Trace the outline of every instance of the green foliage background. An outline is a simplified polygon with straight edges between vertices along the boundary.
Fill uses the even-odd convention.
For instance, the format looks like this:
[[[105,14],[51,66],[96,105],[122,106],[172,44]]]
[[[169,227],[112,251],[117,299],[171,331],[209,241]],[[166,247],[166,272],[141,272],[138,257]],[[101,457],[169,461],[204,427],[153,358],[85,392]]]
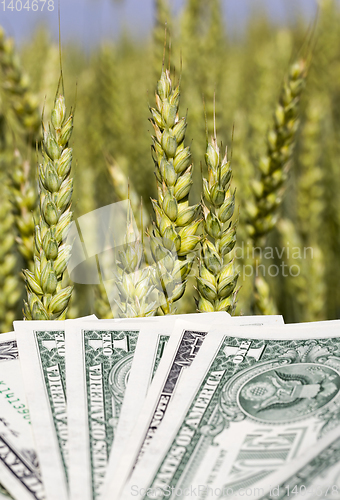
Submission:
[[[285,195],[277,225],[269,235],[266,247],[277,249],[272,252],[267,248],[263,258],[267,269],[272,265],[299,266],[299,276],[266,276],[279,313],[283,314],[286,322],[308,321],[340,318],[340,55],[340,12],[332,0],[323,1],[314,34],[308,38],[308,28],[301,18],[288,28],[273,26],[263,13],[256,11],[242,37],[229,37],[222,20],[220,0],[188,0],[180,18],[171,18],[166,0],[156,0],[156,24],[151,37],[137,43],[126,31],[118,42],[108,42],[87,52],[75,45],[64,45],[63,50],[63,70],[68,108],[76,106],[72,146],[74,150],[74,184],[73,207],[75,217],[120,199],[106,166],[106,157],[113,156],[130,180],[130,185],[142,198],[147,211],[152,214],[150,196],[156,197],[154,167],[150,152],[151,134],[148,105],[154,104],[154,89],[161,70],[165,20],[171,37],[171,67],[181,79],[181,115],[188,109],[186,138],[191,144],[195,169],[191,203],[199,203],[201,196],[201,174],[206,144],[205,113],[210,136],[213,132],[214,93],[216,97],[216,125],[219,139],[229,145],[240,220],[236,255],[240,266],[251,264],[251,245],[247,239],[243,206],[251,195],[250,181],[258,177],[257,162],[266,149],[266,133],[273,121],[273,114],[283,80],[289,66],[310,39],[311,65],[300,111],[300,126]],[[40,134],[19,122],[12,109],[17,93],[9,99],[3,69],[0,73],[0,152],[2,184],[0,219],[2,235],[9,233],[13,236],[9,245],[0,237],[0,319],[3,332],[13,319],[22,317],[22,300],[16,296],[25,287],[18,273],[24,264],[14,242],[16,227],[12,219],[13,207],[9,202],[14,193],[10,180],[13,163],[12,154],[15,147],[19,148],[23,157],[31,162],[31,179],[35,182],[37,155],[34,145]],[[48,116],[52,107],[59,76],[59,51],[42,28],[20,50],[21,65],[30,78],[29,92],[35,95],[41,112]],[[70,316],[94,313],[94,287],[77,285]],[[251,314],[253,288],[251,277],[244,277],[241,267],[237,314]],[[194,312],[193,287],[188,287],[178,312]],[[9,270],[3,256],[8,254],[17,256]],[[5,288],[7,270],[17,285]],[[15,302],[7,306],[8,296],[15,292]],[[8,319],[8,307],[13,309]]]

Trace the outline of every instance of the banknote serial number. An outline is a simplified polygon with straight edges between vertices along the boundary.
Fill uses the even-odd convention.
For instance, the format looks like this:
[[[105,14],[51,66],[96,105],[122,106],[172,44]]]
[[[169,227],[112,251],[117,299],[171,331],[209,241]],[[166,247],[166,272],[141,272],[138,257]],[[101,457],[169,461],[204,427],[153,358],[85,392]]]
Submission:
[[[1,387],[3,386],[7,387],[6,386],[3,381],[0,381],[0,394],[2,394],[10,405],[11,405],[16,412],[22,415],[24,419],[28,420],[30,424],[30,417],[29,410],[25,404],[20,401],[20,398],[17,398],[15,394],[10,390],[12,389],[8,387],[6,388]]]
[[[46,10],[52,12],[55,8],[55,0],[2,0],[1,3],[3,9],[1,10],[6,11],[18,12],[23,11],[32,11],[34,12],[39,11],[41,12]]]

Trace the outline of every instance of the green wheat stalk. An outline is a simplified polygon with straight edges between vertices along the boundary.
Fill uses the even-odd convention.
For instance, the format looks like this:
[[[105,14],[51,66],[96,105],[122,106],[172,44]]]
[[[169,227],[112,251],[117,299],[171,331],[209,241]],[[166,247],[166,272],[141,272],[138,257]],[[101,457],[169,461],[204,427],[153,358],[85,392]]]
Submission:
[[[113,314],[110,303],[108,299],[107,292],[105,287],[103,283],[99,283],[101,284],[96,285],[94,289],[94,311],[97,318],[102,319],[113,319]]]
[[[305,84],[307,74],[306,61],[300,60],[291,67],[274,114],[274,127],[270,129],[267,135],[267,153],[259,160],[260,180],[252,180],[252,186],[254,201],[247,203],[246,208],[248,219],[248,231],[256,247],[273,228],[277,220],[277,209],[281,203],[285,182],[287,178],[293,149],[299,124],[298,115],[300,100]]]
[[[30,179],[30,162],[23,159],[17,148],[14,153],[14,167],[11,173],[11,199],[14,211],[14,221],[17,231],[17,238],[16,236],[17,247],[25,262],[26,267],[33,272],[34,266],[34,213],[37,207],[37,194]]]
[[[18,276],[19,266],[18,258],[15,252],[15,237],[13,229],[13,216],[11,212],[11,205],[9,199],[9,188],[7,182],[7,178],[2,175],[0,177],[0,194],[1,198],[0,209],[0,328],[1,332],[7,332],[12,330],[12,322],[16,319],[18,303],[22,295],[22,291],[20,285],[20,281]]]
[[[71,224],[72,214],[70,206],[73,188],[73,181],[70,175],[72,160],[72,149],[67,146],[72,133],[73,125],[73,117],[72,113],[67,117],[64,96],[60,94],[55,100],[48,129],[43,124],[43,133],[42,150],[43,162],[39,166],[39,221],[35,228],[35,245],[34,268],[33,272],[27,269],[23,271],[26,284],[28,300],[24,304],[24,312],[26,319],[64,319],[66,314],[73,287],[69,286],[63,288],[62,281],[70,255],[71,248],[62,242]]]
[[[174,312],[173,304],[183,296],[186,284],[186,279],[192,267],[193,259],[191,255],[200,239],[197,233],[200,222],[197,218],[200,209],[199,205],[190,206],[188,200],[192,182],[192,174],[193,168],[190,149],[184,145],[185,133],[187,125],[185,117],[179,119],[178,113],[179,109],[180,91],[179,85],[173,88],[169,70],[163,69],[158,83],[156,95],[156,108],[150,108],[152,116],[150,120],[154,128],[153,144],[152,149],[158,188],[158,200],[152,199],[153,206],[156,218],[152,234],[152,250],[153,256],[159,267],[163,291],[166,297],[166,303],[160,307],[165,314]],[[175,250],[179,260],[172,258]]]
[[[307,73],[306,60],[301,59],[292,65],[285,80],[279,101],[274,114],[274,126],[269,131],[267,137],[267,153],[259,160],[260,179],[252,181],[252,189],[255,200],[246,202],[247,227],[248,233],[253,242],[255,256],[254,267],[255,278],[254,283],[254,308],[266,314],[272,313],[275,307],[268,294],[268,289],[264,284],[265,279],[261,276],[256,276],[260,263],[259,249],[264,246],[265,238],[278,221],[277,210],[281,203],[284,190],[284,185],[287,178],[293,149],[299,124],[298,115],[300,100],[305,85]]]
[[[202,205],[204,217],[204,237],[200,244],[199,275],[196,279],[199,296],[198,309],[201,312],[224,311],[233,313],[236,307],[236,298],[237,292],[235,290],[239,274],[235,271],[234,261],[231,257],[231,253],[236,243],[236,230],[237,222],[232,222],[235,206],[235,192],[231,192],[230,186],[232,174],[230,163],[227,157],[227,148],[222,156],[215,133],[207,147],[205,158],[209,178],[203,178],[203,198]]]
[[[133,185],[117,161],[109,156],[106,159],[106,164],[114,190],[115,196],[121,201],[129,199],[131,205],[132,213],[137,213],[140,208],[140,202],[139,197]],[[141,242],[135,242],[130,250],[126,239],[125,247],[121,252],[121,258],[118,265],[120,272],[117,277],[120,280],[122,291],[127,284],[121,279],[124,272],[129,273],[135,273],[131,276],[134,289],[138,288],[138,280],[137,273],[141,266],[142,261]],[[96,286],[94,291],[95,297],[94,306],[95,314],[102,319],[111,319],[113,316],[112,308],[108,299],[106,287],[110,286],[108,282],[105,288],[103,282]],[[116,314],[125,317],[124,314],[134,314],[126,317],[132,317],[144,315],[143,310],[144,305],[142,299],[137,292],[134,293],[135,301],[133,305],[118,307]],[[142,212],[141,220],[137,219],[136,222],[139,230],[144,233],[149,223],[149,216],[145,209],[141,208]],[[130,260],[130,254],[131,252],[140,257],[137,264],[134,259]],[[125,295],[123,290],[121,294]],[[139,226],[143,223],[143,227]]]
[[[27,139],[33,142],[38,134],[40,125],[39,110],[36,98],[30,90],[30,84],[28,76],[23,72],[18,55],[15,51],[13,40],[5,37],[4,31],[0,25],[0,68],[3,75],[2,87],[6,94],[6,98],[8,101],[8,106],[14,115],[15,119],[20,125],[20,132],[26,134]]]
[[[13,153],[15,143],[23,141],[33,143],[37,136],[39,128],[39,110],[36,99],[31,91],[28,77],[23,71],[12,39],[6,38],[3,30],[0,26],[0,151],[1,173],[1,202],[0,225],[1,229],[0,244],[0,315],[1,331],[11,330],[13,320],[17,318],[19,313],[19,301],[24,291],[19,279],[19,270],[22,264],[15,243],[15,224],[19,223],[29,234],[28,219],[17,219],[12,212],[13,207],[12,202],[23,207],[24,200],[18,197],[15,199],[10,180],[22,178],[16,157]],[[19,246],[23,251],[23,246]]]
[[[123,249],[118,251],[117,267],[117,271],[115,275],[115,285],[117,286],[119,294],[119,300],[116,300],[117,310],[118,317],[146,317],[155,315],[158,306],[156,305],[157,295],[155,292],[155,268],[146,266],[143,237],[136,237],[132,221],[128,225]]]

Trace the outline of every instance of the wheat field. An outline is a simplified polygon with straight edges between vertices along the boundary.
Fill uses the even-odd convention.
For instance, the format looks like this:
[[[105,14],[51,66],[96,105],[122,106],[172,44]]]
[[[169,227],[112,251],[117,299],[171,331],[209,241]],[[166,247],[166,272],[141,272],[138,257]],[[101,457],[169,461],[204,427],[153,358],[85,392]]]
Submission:
[[[141,230],[152,237],[154,253],[168,254],[169,266],[162,271],[162,284],[168,302],[159,309],[142,303],[142,295],[151,291],[150,277],[133,283],[131,303],[129,283],[122,282],[120,315],[186,312],[223,309],[238,314],[282,313],[287,323],[340,318],[340,48],[340,11],[335,0],[322,1],[314,28],[299,19],[285,27],[274,26],[262,10],[252,17],[242,37],[230,37],[221,19],[221,1],[186,0],[183,12],[173,18],[167,0],[157,0],[155,23],[149,36],[138,42],[126,32],[117,42],[108,41],[87,51],[76,45],[63,43],[63,89],[60,84],[59,50],[42,27],[19,49],[3,30],[0,36],[0,329],[8,332],[14,319],[22,319],[25,299],[25,317],[74,316],[96,313],[102,319],[117,313],[108,300],[104,284],[84,285],[75,283],[69,305],[72,283],[66,273],[66,260],[60,264],[53,231],[62,214],[59,210],[49,226],[49,243],[37,241],[38,228],[46,225],[46,201],[47,195],[75,218],[129,196],[137,219],[143,201]],[[72,181],[67,170],[53,185],[52,173],[57,171],[63,148],[72,148]],[[55,163],[38,168],[50,145],[48,134],[60,137],[60,151],[46,155]],[[67,289],[65,303],[55,316],[48,309],[52,295]],[[66,128],[64,100],[73,120],[72,137],[60,135],[58,118]],[[136,270],[141,259],[130,255],[132,262],[122,260],[121,270]],[[172,247],[179,251],[179,264],[170,263]],[[52,114],[52,128],[42,131],[41,116],[47,124]],[[169,292],[169,284],[175,274],[177,281]]]

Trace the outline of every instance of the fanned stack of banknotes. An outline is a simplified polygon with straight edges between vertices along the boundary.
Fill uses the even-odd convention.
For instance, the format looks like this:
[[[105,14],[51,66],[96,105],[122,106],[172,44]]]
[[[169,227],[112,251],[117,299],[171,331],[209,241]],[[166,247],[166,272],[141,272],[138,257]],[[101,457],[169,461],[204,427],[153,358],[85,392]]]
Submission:
[[[14,323],[14,332],[0,335],[0,499],[46,500],[208,499],[226,498],[279,499],[288,498],[314,500],[318,498],[340,499],[340,320],[286,325],[281,316],[230,317],[226,312],[122,320],[98,320],[92,317],[63,321],[20,321]]]

